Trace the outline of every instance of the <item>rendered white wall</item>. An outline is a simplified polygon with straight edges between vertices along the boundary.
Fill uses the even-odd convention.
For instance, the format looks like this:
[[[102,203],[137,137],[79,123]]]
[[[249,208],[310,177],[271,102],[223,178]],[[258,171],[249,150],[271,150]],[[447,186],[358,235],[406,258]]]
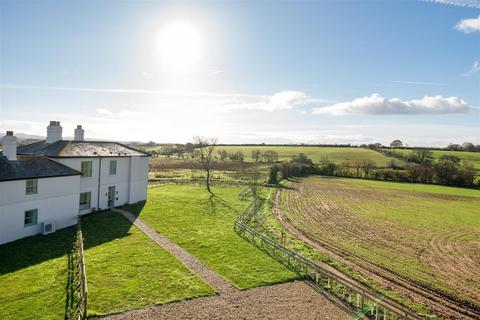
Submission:
[[[148,177],[149,161],[149,157],[131,157],[130,170],[130,184],[129,199],[129,203],[133,203],[146,200],[147,199]]]
[[[134,157],[122,157],[94,158],[58,158],[52,159],[58,162],[80,171],[82,161],[92,161],[92,177],[80,177],[80,192],[91,192],[91,207],[99,210],[108,209],[108,186],[115,186],[116,193],[115,196],[115,206],[146,200],[148,183],[148,166],[149,158],[136,156]],[[117,160],[117,169],[115,175],[109,175],[110,160]],[[82,214],[91,212],[91,210],[85,210],[80,213]],[[100,181],[100,189],[99,186],[99,170],[101,170]]]
[[[25,195],[26,180],[6,181],[0,183],[0,244],[16,240],[25,237],[37,234],[42,232],[42,222],[46,220],[52,220],[57,230],[75,224],[79,208],[79,190],[80,180],[79,176],[69,176],[67,177],[45,178],[38,179],[38,193],[34,195]],[[31,209],[38,209],[38,224],[33,226],[24,227],[24,212]]]

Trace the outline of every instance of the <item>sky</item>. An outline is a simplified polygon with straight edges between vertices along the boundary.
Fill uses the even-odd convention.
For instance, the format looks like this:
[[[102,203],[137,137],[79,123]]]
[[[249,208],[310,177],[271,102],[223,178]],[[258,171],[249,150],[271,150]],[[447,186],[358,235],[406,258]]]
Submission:
[[[397,138],[412,146],[440,146],[467,141],[480,145],[480,0],[400,1],[223,1],[219,2],[153,1],[16,1],[0,0],[0,132],[9,131],[44,136],[49,120],[61,121],[65,137],[71,137],[76,124],[83,124],[86,138],[126,141],[189,142],[194,136],[217,137],[221,143],[388,143]]]

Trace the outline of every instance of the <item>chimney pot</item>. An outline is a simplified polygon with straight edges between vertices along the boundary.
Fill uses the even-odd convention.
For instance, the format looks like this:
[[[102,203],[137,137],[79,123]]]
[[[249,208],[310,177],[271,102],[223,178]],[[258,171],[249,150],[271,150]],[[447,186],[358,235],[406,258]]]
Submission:
[[[45,142],[48,143],[53,143],[57,141],[62,140],[62,128],[59,121],[50,121],[50,125],[47,128],[47,136]]]
[[[3,139],[3,156],[5,156],[9,161],[13,161],[17,160],[17,138],[13,135],[13,131],[7,131],[6,135]]]
[[[84,128],[83,130],[82,125],[77,125],[77,127],[74,131],[74,141],[84,141]]]

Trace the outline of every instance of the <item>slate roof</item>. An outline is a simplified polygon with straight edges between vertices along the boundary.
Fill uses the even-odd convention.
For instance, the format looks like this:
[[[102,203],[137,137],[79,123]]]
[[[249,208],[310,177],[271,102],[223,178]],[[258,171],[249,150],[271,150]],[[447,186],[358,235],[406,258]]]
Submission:
[[[41,156],[19,155],[17,156],[17,160],[13,161],[9,161],[5,156],[0,155],[0,181],[20,180],[27,179],[39,178],[56,177],[76,175],[82,174],[78,171],[49,159]]]
[[[61,140],[48,144],[42,141],[23,146],[19,146],[17,150],[17,154],[25,154],[40,155],[53,158],[58,157],[65,157],[69,158],[76,157],[118,157],[141,156],[149,156],[149,154],[140,150],[115,142],[87,141],[71,141]]]

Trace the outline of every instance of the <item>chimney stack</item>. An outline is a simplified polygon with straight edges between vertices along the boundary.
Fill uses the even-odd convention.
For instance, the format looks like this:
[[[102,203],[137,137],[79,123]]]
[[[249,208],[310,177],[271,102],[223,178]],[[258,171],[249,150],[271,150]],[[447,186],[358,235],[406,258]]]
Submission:
[[[82,129],[82,125],[77,125],[77,127],[74,131],[74,141],[84,141],[84,129]]]
[[[13,161],[17,160],[17,138],[13,135],[13,131],[7,131],[6,134],[3,139],[3,156],[5,156],[9,161]]]
[[[57,141],[62,140],[62,128],[59,121],[50,121],[50,123],[48,127],[47,128],[47,132],[46,143],[53,143]]]

